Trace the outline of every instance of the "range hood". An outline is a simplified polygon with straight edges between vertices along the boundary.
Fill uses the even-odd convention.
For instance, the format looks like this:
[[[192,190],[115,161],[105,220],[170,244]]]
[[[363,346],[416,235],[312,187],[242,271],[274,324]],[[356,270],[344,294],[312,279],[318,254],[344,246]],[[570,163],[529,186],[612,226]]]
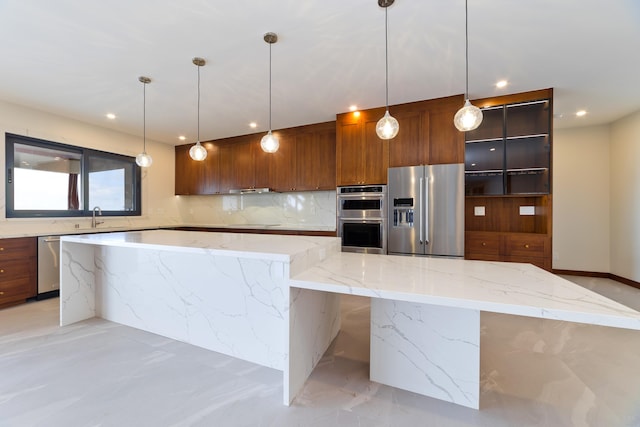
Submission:
[[[268,188],[248,188],[244,189],[231,189],[229,190],[229,194],[253,194],[268,193],[272,191]]]

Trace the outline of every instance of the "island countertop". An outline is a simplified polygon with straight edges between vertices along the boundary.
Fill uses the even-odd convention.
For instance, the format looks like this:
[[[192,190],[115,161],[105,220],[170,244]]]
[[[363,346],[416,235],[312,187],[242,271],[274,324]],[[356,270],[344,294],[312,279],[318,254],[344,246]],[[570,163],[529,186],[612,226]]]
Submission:
[[[315,290],[426,304],[479,310],[484,311],[640,330],[640,312],[612,300],[549,272],[529,264],[463,260],[459,259],[393,256],[368,254],[338,253],[315,266],[293,277],[290,285]]]
[[[202,253],[236,257],[265,259],[281,261],[289,261],[295,256],[333,241],[335,246],[339,246],[339,239],[334,237],[273,235],[230,233],[214,233],[191,231],[160,230],[74,235],[62,236],[62,241],[103,246],[128,247],[195,253]]]

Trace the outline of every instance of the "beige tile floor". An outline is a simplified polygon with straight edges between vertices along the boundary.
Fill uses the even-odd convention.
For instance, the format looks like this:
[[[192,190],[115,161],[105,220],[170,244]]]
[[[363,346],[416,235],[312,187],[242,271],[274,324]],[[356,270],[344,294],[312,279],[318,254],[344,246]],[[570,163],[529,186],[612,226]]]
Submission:
[[[291,407],[282,406],[280,372],[97,318],[59,329],[57,298],[0,310],[0,427],[49,426],[477,426],[640,426],[640,332],[513,316],[483,313],[481,351],[481,410],[477,411],[368,381],[368,335],[369,301],[362,297],[343,298],[343,329]],[[640,291],[607,279],[566,277],[635,309],[640,309]]]

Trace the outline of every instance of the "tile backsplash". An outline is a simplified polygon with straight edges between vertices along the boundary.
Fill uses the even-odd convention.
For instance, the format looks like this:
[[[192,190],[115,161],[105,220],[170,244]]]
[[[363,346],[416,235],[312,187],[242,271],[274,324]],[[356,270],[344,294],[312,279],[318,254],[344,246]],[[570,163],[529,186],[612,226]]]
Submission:
[[[273,225],[297,227],[316,227],[320,229],[336,230],[336,193],[332,191],[317,191],[310,192],[272,193],[237,195],[193,196],[179,196],[178,207],[182,221],[187,225]]]

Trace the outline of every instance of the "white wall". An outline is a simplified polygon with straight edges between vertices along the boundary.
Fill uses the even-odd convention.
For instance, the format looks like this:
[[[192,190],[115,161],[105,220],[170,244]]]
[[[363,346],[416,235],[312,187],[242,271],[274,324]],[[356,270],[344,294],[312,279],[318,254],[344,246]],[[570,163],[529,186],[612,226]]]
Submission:
[[[5,132],[95,149],[131,156],[137,155],[142,150],[142,138],[117,132],[58,116],[0,101],[0,164],[5,165]],[[147,151],[153,158],[153,166],[142,172],[142,217],[115,217],[107,218],[100,228],[127,226],[163,225],[176,223],[180,221],[174,189],[174,148],[168,145],[147,140]],[[5,185],[0,185],[0,237],[14,236],[23,234],[73,231],[76,223],[82,228],[89,228],[90,218],[52,219],[6,219],[5,214]],[[4,180],[5,168],[0,173]]]
[[[553,268],[578,271],[603,272],[610,272],[610,234],[609,230],[610,216],[610,169],[609,165],[610,133],[610,126],[596,126],[579,128],[554,130],[553,155]]]
[[[611,141],[611,155],[610,159],[611,175],[610,189],[611,197],[611,273],[640,283],[640,111],[639,111],[612,124]]]

